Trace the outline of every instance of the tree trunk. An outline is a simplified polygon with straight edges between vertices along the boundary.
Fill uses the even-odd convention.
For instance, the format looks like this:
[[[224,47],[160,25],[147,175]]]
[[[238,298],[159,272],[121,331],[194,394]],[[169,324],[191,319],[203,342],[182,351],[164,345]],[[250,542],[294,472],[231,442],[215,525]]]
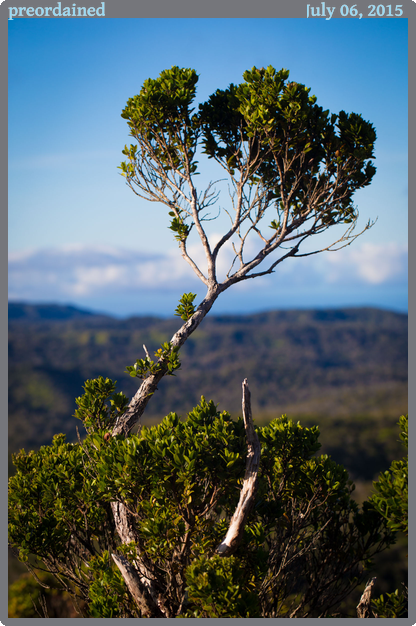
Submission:
[[[112,432],[113,436],[123,433],[127,437],[136,423],[140,420],[151,397],[157,389],[158,384],[168,371],[163,362],[159,361],[161,368],[157,373],[150,375],[144,379],[140,387],[130,402],[128,407],[124,414],[118,418]],[[206,296],[190,319],[174,334],[170,342],[172,346],[180,348],[199,325],[210,310],[222,290],[218,283],[209,288]]]
[[[134,530],[134,521],[132,516],[128,512],[125,506],[119,502],[113,502],[111,505],[117,531],[123,544],[128,544],[134,541],[136,545],[137,554],[133,564],[128,561],[123,555],[113,553],[112,557],[119,569],[136,604],[143,616],[152,618],[159,617],[165,618],[169,616],[163,602],[163,598],[156,588],[156,582],[154,574],[148,568],[140,557],[140,550],[138,542],[138,538]]]

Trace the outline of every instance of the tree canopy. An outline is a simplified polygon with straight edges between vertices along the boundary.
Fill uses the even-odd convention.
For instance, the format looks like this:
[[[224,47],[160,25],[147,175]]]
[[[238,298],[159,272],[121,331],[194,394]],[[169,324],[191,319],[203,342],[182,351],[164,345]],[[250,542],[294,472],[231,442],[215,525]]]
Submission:
[[[355,113],[331,114],[316,104],[316,99],[303,84],[288,81],[289,71],[254,67],[243,74],[244,82],[237,86],[232,84],[225,90],[219,89],[195,110],[193,106],[198,78],[195,70],[175,67],[162,72],[158,78],[146,80],[139,94],[129,100],[121,116],[127,120],[131,135],[137,143],[125,147],[126,160],[121,165],[122,172],[133,190],[145,199],[163,203],[170,209],[171,226],[184,257],[207,287],[217,282],[216,261],[221,248],[232,239],[237,267],[232,266],[221,286],[221,291],[236,282],[271,272],[286,256],[301,256],[312,252],[299,252],[302,242],[309,237],[321,233],[336,224],[347,224],[348,228],[336,243],[342,246],[351,241],[358,214],[353,202],[354,192],[370,183],[376,171],[372,161],[376,134],[372,124]],[[230,228],[215,245],[210,244],[203,227],[207,210],[219,200],[213,183],[199,193],[194,182],[198,169],[197,155],[200,150],[225,169],[231,188]],[[206,253],[207,271],[201,270],[189,255],[186,244],[192,229],[196,229]],[[251,259],[244,256],[247,238],[254,234],[260,238],[261,250]],[[268,257],[285,246],[290,248],[260,272],[254,270]]]

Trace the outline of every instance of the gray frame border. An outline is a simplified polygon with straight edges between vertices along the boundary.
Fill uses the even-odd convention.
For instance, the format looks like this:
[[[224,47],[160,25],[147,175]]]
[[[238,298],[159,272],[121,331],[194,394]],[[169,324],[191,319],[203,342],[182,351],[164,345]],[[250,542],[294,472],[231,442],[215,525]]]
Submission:
[[[185,0],[154,0],[146,3],[142,0],[105,0],[105,17],[77,18],[84,19],[128,18],[250,18],[306,18],[307,4],[319,6],[323,3],[310,0],[257,0],[255,5],[247,0],[213,0],[209,2]],[[7,493],[7,309],[7,102],[7,36],[9,8],[24,4],[15,0],[0,0],[0,69],[3,87],[0,92],[0,131],[1,153],[0,183],[1,203],[0,253],[0,285],[6,289],[0,304],[1,333],[0,337],[1,355],[0,359],[1,375],[1,428],[6,431],[0,442],[2,453],[0,459],[3,479],[1,483],[1,530],[7,532],[7,509],[5,505]],[[416,110],[414,59],[416,59],[416,0],[400,0],[403,6],[403,16],[395,19],[408,19],[409,37],[409,159],[411,171],[415,171],[416,152],[415,143],[416,137],[415,122],[410,112]],[[409,283],[409,381],[414,380],[416,368],[415,357],[415,332],[413,279]],[[7,617],[7,546],[4,540],[0,545],[1,562],[6,565],[1,568],[0,623],[5,624],[13,621]],[[409,541],[409,612],[411,616],[402,623],[416,624],[416,606],[411,592],[415,586],[414,562],[416,557],[415,550],[415,541],[412,536]],[[369,3],[362,0],[353,0],[347,3],[340,0],[333,0],[325,5],[336,8],[333,19],[338,11],[337,19],[355,19],[339,16],[339,9],[343,4],[354,5],[365,15]],[[88,0],[88,2],[77,2],[77,6],[101,6],[101,0]],[[415,232],[416,216],[409,211],[409,232]],[[412,409],[415,405],[415,389],[409,384],[409,403]],[[409,207],[415,204],[415,185],[410,186]],[[415,507],[414,489],[410,489],[411,520]],[[57,5],[56,0],[48,3],[44,0],[30,3],[38,6]],[[416,253],[409,249],[409,266],[413,267]],[[31,624],[42,620],[37,618],[29,620],[21,618],[18,622]],[[416,464],[409,454],[410,476]],[[62,0],[62,6],[72,6],[72,0]],[[49,19],[34,16],[30,19]],[[257,620],[247,620],[254,624]]]

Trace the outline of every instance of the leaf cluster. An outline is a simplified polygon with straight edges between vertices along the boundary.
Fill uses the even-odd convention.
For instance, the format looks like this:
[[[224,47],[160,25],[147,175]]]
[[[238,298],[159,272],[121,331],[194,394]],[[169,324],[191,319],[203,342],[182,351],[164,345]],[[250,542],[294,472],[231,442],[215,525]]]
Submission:
[[[175,311],[175,315],[180,317],[185,321],[189,320],[195,312],[195,307],[193,303],[197,295],[191,292],[189,293],[184,293],[180,299],[179,304]]]
[[[243,74],[244,82],[238,86],[232,85],[225,91],[218,90],[206,103],[200,105],[204,149],[209,157],[219,159],[231,169],[233,164],[241,164],[245,156],[242,150],[242,139],[250,140],[251,155],[255,170],[251,175],[253,179],[260,176],[269,184],[276,197],[282,199],[279,187],[282,182],[288,191],[294,186],[298,171],[298,165],[301,155],[308,156],[308,163],[304,161],[299,171],[306,180],[307,175],[317,177],[320,162],[330,166],[327,176],[335,175],[338,165],[349,159],[350,174],[354,171],[354,176],[350,183],[351,190],[369,184],[375,171],[368,159],[374,158],[374,145],[376,134],[372,125],[356,113],[348,114],[343,111],[331,115],[316,104],[316,96],[310,96],[310,89],[299,83],[288,81],[289,70],[277,71],[270,65],[267,69],[254,67]],[[284,158],[292,164],[293,171],[278,171],[278,164]],[[305,202],[300,189],[297,197],[292,195],[292,202]],[[257,170],[256,161],[261,162],[261,166]],[[253,150],[258,153],[253,160]]]
[[[136,377],[144,380],[149,376],[157,373],[163,371],[168,375],[174,376],[174,371],[180,368],[181,364],[179,360],[179,346],[172,346],[170,342],[164,342],[161,347],[155,352],[156,362],[151,359],[148,355],[143,359],[138,359],[133,366],[126,366],[126,372],[132,377]]]
[[[116,383],[108,378],[98,377],[99,378],[87,380],[84,385],[84,395],[76,399],[76,403],[78,408],[75,412],[75,417],[81,420],[87,432],[91,432],[95,430],[110,430],[113,426],[118,416],[124,412],[128,405],[128,398],[122,393],[115,392],[116,387]]]
[[[374,614],[380,618],[403,618],[408,616],[408,600],[407,593],[399,593],[398,588],[394,591],[396,592],[383,594],[379,598],[371,600],[371,606]]]
[[[236,193],[233,205],[236,212],[236,221],[224,241],[237,232],[244,221],[249,219],[256,228],[269,206],[274,206],[277,216],[270,224],[277,236],[295,238],[290,234],[303,224],[310,221],[313,227],[307,231],[308,237],[338,223],[353,224],[358,216],[352,200],[355,191],[369,185],[376,171],[373,162],[376,133],[372,124],[355,113],[331,114],[316,103],[316,98],[305,85],[289,80],[289,70],[255,67],[243,73],[243,83],[216,90],[196,111],[192,107],[195,98],[198,76],[194,69],[174,67],[162,72],[158,78],[146,80],[139,94],[129,99],[122,115],[137,143],[124,148],[123,152],[128,158],[121,166],[122,173],[133,190],[144,198],[164,203],[169,209],[171,220],[170,228],[179,242],[184,245],[192,228],[196,224],[199,231],[204,218],[202,210],[217,200],[210,187],[198,197],[191,176],[197,172],[196,154],[198,145],[208,157],[215,160],[228,174]]]
[[[185,242],[190,232],[191,227],[186,224],[183,216],[181,210],[175,211],[169,211],[169,214],[172,218],[169,228],[171,230],[176,234],[174,236],[177,241],[181,242]]]
[[[215,554],[211,559],[204,556],[195,560],[187,570],[189,600],[192,606],[183,617],[192,618],[198,618],[210,616],[212,618],[244,618],[257,617],[261,614],[256,579],[253,573],[242,568],[240,559],[233,556],[225,559]]]
[[[91,582],[88,589],[89,617],[106,618],[123,617],[120,607],[125,606],[133,609],[132,602],[120,571],[112,565],[112,561],[109,553],[106,549],[102,554],[98,554],[90,559],[88,564],[91,578]]]
[[[379,480],[374,483],[375,492],[371,498],[371,502],[378,512],[386,518],[388,527],[397,532],[399,531],[408,536],[408,456],[399,461],[393,461],[391,465],[390,470],[380,474]],[[408,448],[408,415],[400,417],[399,423],[400,429],[400,437],[405,447]]]
[[[223,539],[236,506],[244,474],[247,449],[243,419],[234,420],[203,398],[183,422],[172,412],[157,427],[143,428],[138,435],[107,437],[115,385],[101,379],[87,382],[85,397],[79,403],[88,416],[86,439],[69,445],[63,435],[57,435],[50,446],[43,446],[39,451],[15,455],[16,474],[9,481],[9,543],[19,550],[22,561],[35,554],[50,571],[73,584],[73,592],[86,601],[90,616],[113,617],[139,617],[110,554],[118,550],[133,562],[139,555],[164,602],[170,616],[195,617],[255,617],[322,616],[354,588],[366,563],[394,539],[383,517],[369,504],[360,511],[351,497],[353,487],[345,470],[325,455],[317,456],[319,432],[316,427],[305,428],[284,416],[257,430],[262,447],[257,500],[246,524],[242,544],[230,560],[215,556],[217,547]],[[111,508],[111,503],[123,503],[130,517],[135,541],[123,547],[116,535]],[[97,405],[92,396],[95,389]]]
[[[198,133],[198,126],[196,118],[192,114],[191,104],[195,96],[198,77],[195,70],[182,68],[175,66],[168,70],[164,70],[157,79],[149,79],[145,81],[139,94],[129,99],[122,113],[122,117],[127,120],[132,136],[141,138],[148,150],[167,170],[175,168],[181,171],[184,167],[184,161],[192,161],[195,152]],[[123,173],[129,175],[132,170],[138,147],[131,145],[130,148],[125,147],[123,154],[129,157],[130,167],[125,163],[121,165]],[[196,163],[192,169],[196,172]]]

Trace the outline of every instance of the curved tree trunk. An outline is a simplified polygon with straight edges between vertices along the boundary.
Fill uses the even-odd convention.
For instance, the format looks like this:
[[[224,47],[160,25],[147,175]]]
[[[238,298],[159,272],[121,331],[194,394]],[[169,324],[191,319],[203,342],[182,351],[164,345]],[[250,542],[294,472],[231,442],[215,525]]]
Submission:
[[[157,373],[153,374],[144,379],[140,387],[130,402],[128,407],[124,414],[118,418],[112,432],[113,436],[123,433],[127,437],[134,426],[140,419],[144,412],[148,402],[157,389],[157,385],[166,374],[168,370],[161,359],[159,363],[161,367]],[[190,319],[186,321],[178,331],[173,336],[170,342],[173,347],[181,347],[189,337],[196,329],[210,310],[222,290],[220,285],[216,284],[209,288],[206,296]]]

